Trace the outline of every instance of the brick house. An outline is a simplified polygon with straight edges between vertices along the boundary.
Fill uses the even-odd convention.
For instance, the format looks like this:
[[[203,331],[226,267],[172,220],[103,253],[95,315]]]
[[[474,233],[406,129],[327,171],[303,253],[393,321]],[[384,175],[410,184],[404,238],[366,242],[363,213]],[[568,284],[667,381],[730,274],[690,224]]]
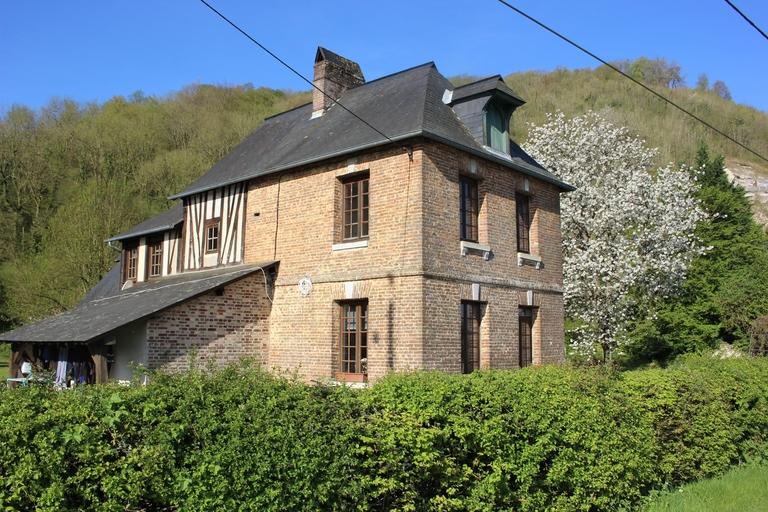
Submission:
[[[523,102],[498,75],[455,88],[430,62],[367,83],[358,64],[319,47],[314,63],[315,83],[313,102],[271,117],[198,180],[175,196],[177,206],[109,240],[121,244],[122,259],[74,310],[1,335],[0,340],[13,342],[12,370],[24,359],[40,359],[40,347],[85,346],[94,366],[92,381],[129,378],[131,361],[156,369],[186,369],[192,351],[198,359],[220,364],[249,356],[268,368],[294,370],[307,380],[373,381],[392,370],[433,369],[456,372],[562,362],[564,358],[564,341],[559,193],[572,189],[528,157],[509,137],[509,123]],[[346,109],[377,127],[372,130]]]

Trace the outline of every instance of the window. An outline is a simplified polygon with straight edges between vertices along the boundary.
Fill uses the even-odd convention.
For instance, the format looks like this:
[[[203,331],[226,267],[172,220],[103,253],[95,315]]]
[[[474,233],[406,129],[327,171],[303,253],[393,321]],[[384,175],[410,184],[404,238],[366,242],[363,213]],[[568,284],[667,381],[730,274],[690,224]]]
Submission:
[[[518,252],[526,253],[530,253],[530,199],[528,195],[518,193],[516,196],[517,226],[517,242]]]
[[[509,139],[507,131],[507,122],[501,109],[492,103],[488,105],[485,113],[486,135],[486,144],[496,151],[505,153],[509,153]]]
[[[123,259],[123,273],[124,271],[123,281],[136,281],[137,277],[138,259],[138,245],[137,241],[130,244],[124,244]]]
[[[533,312],[533,308],[529,307],[519,307],[519,366],[522,367],[530,366],[532,363],[532,344]]]
[[[461,303],[461,359],[462,373],[467,374],[479,369],[480,351],[480,322],[481,304],[478,302],[465,301]]]
[[[162,254],[163,248],[163,242],[162,238],[148,240],[148,258],[149,262],[148,269],[149,277],[157,277],[162,275],[162,262],[163,258]]]
[[[340,355],[340,371],[344,374],[357,374],[361,376],[367,373],[367,330],[368,326],[367,301],[341,302],[341,332]]]
[[[474,242],[478,242],[478,189],[476,180],[466,177],[460,177],[460,234],[461,240]]]
[[[343,239],[346,241],[364,239],[368,237],[369,229],[369,176],[366,174],[343,182]]]
[[[220,219],[216,218],[205,221],[205,253],[217,253],[219,248],[220,228]]]

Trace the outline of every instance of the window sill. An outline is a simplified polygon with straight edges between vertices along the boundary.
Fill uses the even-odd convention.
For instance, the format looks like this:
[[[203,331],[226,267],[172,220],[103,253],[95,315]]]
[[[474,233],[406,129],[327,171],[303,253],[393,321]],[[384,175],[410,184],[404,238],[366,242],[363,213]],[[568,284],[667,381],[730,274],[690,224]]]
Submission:
[[[466,241],[460,241],[460,252],[461,256],[466,256],[470,252],[477,252],[482,254],[484,260],[489,260],[491,256],[491,250],[490,246],[485,245],[474,242]]]
[[[337,243],[332,245],[332,251],[341,251],[355,249],[364,248],[368,248],[368,239],[363,239],[365,240],[360,240],[347,242]]]
[[[511,155],[507,152],[501,151],[493,148],[487,145],[483,145],[483,149],[484,149],[488,152],[496,156],[503,158],[507,160],[512,160]]]
[[[361,373],[345,373],[337,372],[335,376],[335,380],[340,383],[345,383],[349,384],[354,383],[367,383],[368,379],[368,375]]]
[[[527,253],[518,252],[517,255],[518,266],[522,266],[526,264],[534,266],[537,270],[542,268],[543,264],[542,260],[540,256],[534,255]]]

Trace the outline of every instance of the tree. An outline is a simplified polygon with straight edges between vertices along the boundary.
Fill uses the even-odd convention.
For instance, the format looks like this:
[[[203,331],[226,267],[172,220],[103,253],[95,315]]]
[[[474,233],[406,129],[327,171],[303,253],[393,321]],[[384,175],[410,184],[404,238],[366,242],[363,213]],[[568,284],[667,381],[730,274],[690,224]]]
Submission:
[[[627,129],[615,126],[599,115],[591,112],[568,120],[562,113],[549,116],[543,125],[531,127],[526,149],[533,157],[563,180],[576,186],[577,190],[562,196],[562,227],[564,242],[564,294],[567,314],[578,324],[570,331],[572,348],[592,358],[600,356],[607,360],[617,348],[625,347],[628,329],[637,317],[641,317],[656,297],[673,295],[685,279],[690,262],[703,251],[694,229],[705,217],[695,197],[697,186],[688,169],[669,166],[653,168],[657,150],[647,148],[642,140],[631,135]]]
[[[718,80],[713,83],[712,91],[716,94],[721,98],[725,100],[731,100],[732,98],[730,91],[726,84],[722,80]]]
[[[696,83],[696,90],[703,92],[706,92],[709,88],[709,81],[708,76],[704,73],[703,73],[699,75],[699,76]]]
[[[707,219],[699,224],[696,233],[708,250],[693,261],[689,268],[689,277],[676,297],[655,303],[652,314],[639,321],[633,330],[630,351],[633,359],[641,363],[653,360],[664,361],[682,353],[715,348],[724,340],[746,350],[750,342],[750,330],[756,318],[768,314],[768,236],[754,220],[750,203],[743,188],[735,185],[727,178],[723,157],[710,157],[707,147],[703,145],[698,150],[695,166],[698,170],[699,189],[696,195],[707,214]]]
[[[13,107],[0,118],[0,328],[25,323],[72,307],[114,262],[115,251],[104,244],[105,239],[169,207],[167,196],[185,187],[270,115],[307,101],[308,95],[247,87],[220,87],[199,85],[161,99],[135,93],[128,98],[116,97],[102,104],[81,105],[68,100],[54,100],[38,112],[22,107]]]
[[[620,67],[627,73],[633,77],[648,84],[661,86],[669,88],[678,88],[683,82],[680,65],[670,63],[663,59],[650,59],[642,57],[630,62],[627,62]]]

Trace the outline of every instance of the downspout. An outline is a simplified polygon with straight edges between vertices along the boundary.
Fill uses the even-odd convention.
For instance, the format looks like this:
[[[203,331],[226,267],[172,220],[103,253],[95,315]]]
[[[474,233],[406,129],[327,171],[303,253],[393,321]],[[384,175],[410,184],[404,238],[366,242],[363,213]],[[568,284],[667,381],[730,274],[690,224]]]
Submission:
[[[276,201],[275,224],[274,244],[273,253],[273,260],[276,260],[278,238],[279,222],[280,195],[281,186],[282,174],[278,175],[277,196]]]

